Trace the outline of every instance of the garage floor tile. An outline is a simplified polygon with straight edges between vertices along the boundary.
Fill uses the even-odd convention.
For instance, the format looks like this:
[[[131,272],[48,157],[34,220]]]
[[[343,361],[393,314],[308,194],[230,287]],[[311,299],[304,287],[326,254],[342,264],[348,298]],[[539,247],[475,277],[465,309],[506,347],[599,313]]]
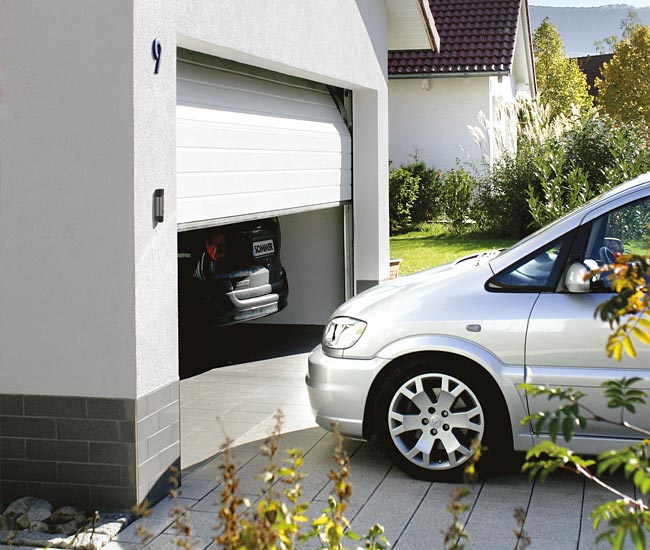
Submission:
[[[181,464],[185,470],[217,454],[229,436],[236,444],[268,436],[275,423],[274,414],[281,408],[285,416],[284,431],[293,431],[316,426],[311,411],[304,383],[308,353],[213,369],[199,375],[181,381]]]

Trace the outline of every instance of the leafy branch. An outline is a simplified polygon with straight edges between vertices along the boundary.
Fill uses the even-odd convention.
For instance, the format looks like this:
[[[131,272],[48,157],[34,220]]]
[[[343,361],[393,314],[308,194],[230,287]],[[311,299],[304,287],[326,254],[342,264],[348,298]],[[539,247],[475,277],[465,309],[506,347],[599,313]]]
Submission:
[[[590,272],[587,276],[606,275],[616,295],[599,305],[596,309],[595,316],[608,323],[613,331],[610,335],[606,347],[606,355],[620,362],[624,350],[632,358],[637,357],[634,339],[646,345],[650,345],[650,256],[625,254],[616,258],[615,262]]]
[[[646,531],[650,531],[650,431],[625,421],[625,412],[635,413],[639,405],[644,406],[649,395],[634,386],[642,380],[637,377],[606,381],[601,387],[609,409],[620,409],[620,418],[615,420],[597,414],[582,402],[585,393],[579,390],[522,384],[518,386],[532,397],[545,396],[550,400],[558,399],[561,403],[554,411],[540,411],[522,418],[521,424],[531,423],[534,433],[539,436],[546,429],[550,440],[541,441],[527,452],[522,471],[528,472],[531,477],[538,476],[542,482],[559,468],[583,476],[620,498],[598,506],[591,514],[595,530],[605,521],[609,527],[596,538],[610,542],[613,548],[621,548],[628,535],[637,549],[646,549]],[[599,422],[623,427],[643,437],[639,442],[622,449],[611,450],[600,454],[596,460],[583,458],[567,448],[557,445],[557,440],[560,435],[569,443],[578,428],[585,429],[589,422]],[[620,491],[601,479],[604,474],[613,474],[618,471],[622,471],[626,479],[630,479],[641,497],[635,498]]]

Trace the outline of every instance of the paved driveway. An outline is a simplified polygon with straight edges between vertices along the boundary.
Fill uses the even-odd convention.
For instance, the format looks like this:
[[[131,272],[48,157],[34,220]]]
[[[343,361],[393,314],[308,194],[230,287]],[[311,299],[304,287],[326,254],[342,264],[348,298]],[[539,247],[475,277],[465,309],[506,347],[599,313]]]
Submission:
[[[182,457],[183,469],[181,505],[188,509],[195,549],[218,549],[212,541],[215,533],[217,503],[220,493],[218,459],[215,455],[227,434],[235,440],[234,450],[243,492],[253,499],[259,495],[260,485],[257,477],[265,460],[258,450],[273,424],[273,414],[279,406],[287,417],[282,442],[284,448],[299,447],[305,453],[303,498],[312,502],[313,516],[325,505],[329,489],[327,473],[332,464],[333,437],[313,423],[303,383],[307,354],[303,353],[215,369],[181,382]],[[461,518],[469,535],[468,549],[499,549],[520,548],[513,532],[516,524],[513,515],[515,508],[522,508],[526,513],[525,528],[532,540],[529,549],[596,549],[589,513],[607,494],[576,476],[560,475],[544,483],[529,481],[513,467],[511,472],[473,485],[465,501],[471,506]],[[353,496],[347,515],[356,531],[363,532],[375,522],[382,523],[395,550],[443,549],[442,531],[451,521],[446,508],[453,485],[418,481],[408,477],[388,462],[374,442],[362,443],[349,440],[347,446],[351,461]],[[145,526],[155,537],[146,549],[171,549],[175,538],[169,514],[171,504],[168,499],[155,506]],[[136,550],[139,546],[135,523],[120,534],[105,550]],[[626,481],[617,478],[616,483],[625,487]]]

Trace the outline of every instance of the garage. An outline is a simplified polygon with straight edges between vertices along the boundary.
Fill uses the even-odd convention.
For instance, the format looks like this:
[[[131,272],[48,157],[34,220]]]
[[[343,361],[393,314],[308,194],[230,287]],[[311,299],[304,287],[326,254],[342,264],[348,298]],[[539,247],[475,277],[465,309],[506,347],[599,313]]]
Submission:
[[[281,234],[281,260],[287,275],[290,290],[287,307],[278,313],[255,319],[256,324],[322,327],[331,312],[352,292],[351,238],[352,152],[350,125],[351,93],[342,89],[186,50],[179,50],[177,68],[177,229],[185,235],[209,228],[230,226],[251,220],[278,218]],[[248,327],[224,328],[219,334],[230,341],[252,337],[240,334]],[[259,331],[253,338],[268,344],[268,330],[260,336]],[[230,353],[224,362],[236,361]]]
[[[18,406],[0,411],[0,436],[16,439],[11,468],[0,467],[0,493],[18,496],[78,495],[79,503],[96,509],[159,500],[168,486],[168,467],[180,463],[178,245],[180,234],[276,216],[282,229],[283,257],[290,287],[288,307],[266,319],[273,327],[319,326],[343,297],[371,286],[388,277],[388,102],[386,60],[388,49],[434,48],[435,23],[421,0],[242,2],[238,0],[167,2],[144,0],[110,3],[94,0],[91,9],[80,9],[80,2],[44,3],[35,11],[19,1],[1,3],[2,18],[13,23],[3,31],[3,123],[0,138],[0,249],[5,258],[21,258],[20,262],[6,261],[1,301],[9,316],[0,333],[2,402],[32,404],[30,422],[19,416],[28,409]],[[32,430],[33,425],[70,423],[70,411],[79,411],[84,428],[67,430],[76,447],[111,446],[111,464],[78,463],[76,455],[49,453],[47,462],[25,452],[29,437],[61,446],[60,429]],[[38,243],[38,254],[24,254]],[[70,477],[51,474],[65,470]]]

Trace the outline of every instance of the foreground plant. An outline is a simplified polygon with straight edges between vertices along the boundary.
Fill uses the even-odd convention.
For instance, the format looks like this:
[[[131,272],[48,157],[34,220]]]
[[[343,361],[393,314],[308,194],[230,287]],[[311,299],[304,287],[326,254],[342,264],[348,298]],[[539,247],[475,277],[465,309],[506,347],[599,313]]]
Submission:
[[[352,530],[349,522],[344,513],[348,506],[352,493],[352,486],[349,481],[350,472],[349,465],[349,458],[345,450],[343,438],[336,429],[334,433],[337,443],[334,453],[335,468],[331,469],[328,476],[332,483],[332,491],[329,497],[327,506],[322,510],[321,515],[312,522],[312,529],[302,540],[306,540],[313,537],[317,537],[321,544],[321,549],[336,550],[345,550],[343,543],[344,538],[356,541],[364,541],[364,549],[383,550],[390,546],[384,535],[384,528],[379,524],[373,525],[365,535],[361,536]]]
[[[260,498],[255,504],[241,494],[237,469],[234,463],[231,448],[232,440],[227,441],[221,456],[222,487],[221,504],[218,514],[221,532],[214,540],[226,550],[292,550],[310,539],[317,539],[320,543],[319,548],[329,550],[346,550],[344,539],[362,542],[366,550],[385,550],[390,546],[383,534],[383,528],[376,523],[363,537],[353,532],[344,514],[352,493],[352,487],[349,481],[349,459],[343,445],[343,438],[336,432],[337,443],[334,453],[335,467],[329,473],[332,489],[327,506],[316,519],[310,522],[307,512],[310,504],[301,501],[302,493],[301,481],[306,476],[299,471],[304,461],[299,449],[287,449],[287,457],[282,462],[278,460],[280,435],[283,417],[278,410],[272,436],[263,444],[262,453],[268,460],[260,477],[264,484]],[[307,524],[309,528],[303,531],[300,527]],[[277,485],[284,486],[281,491]]]
[[[628,534],[637,549],[645,549],[650,528],[650,432],[625,420],[625,410],[634,413],[638,405],[645,406],[648,395],[634,386],[642,379],[636,378],[605,382],[603,386],[609,409],[620,409],[619,419],[605,418],[595,413],[580,400],[585,396],[581,391],[567,390],[524,384],[520,386],[531,396],[546,395],[550,400],[557,399],[563,403],[554,411],[541,411],[523,418],[522,424],[530,422],[535,433],[539,435],[546,427],[551,441],[543,441],[528,451],[522,470],[530,473],[531,477],[538,474],[542,482],[552,473],[559,469],[571,471],[588,479],[607,490],[618,498],[598,506],[590,515],[596,530],[605,522],[608,527],[597,536],[597,541],[606,540],[616,549],[622,548]],[[624,427],[642,438],[638,443],[622,449],[606,451],[594,459],[585,459],[567,448],[556,443],[560,434],[568,444],[574,436],[576,427],[585,428],[589,422],[603,422]],[[625,494],[603,480],[603,474],[612,474],[622,470],[626,478],[630,479],[639,498],[635,498],[634,494]]]
[[[481,457],[482,452],[486,449],[477,440],[473,440],[471,447],[472,453],[463,471],[463,486],[452,489],[447,507],[447,511],[452,515],[452,522],[442,531],[444,546],[445,550],[463,550],[464,546],[463,542],[469,540],[469,536],[460,518],[471,506],[463,500],[470,495],[470,484],[477,480],[477,471],[476,466]]]
[[[227,550],[252,549],[269,549],[273,548],[294,549],[300,525],[308,520],[303,514],[309,505],[298,502],[301,495],[300,481],[305,477],[298,471],[302,464],[302,455],[298,449],[288,449],[289,459],[285,465],[278,463],[279,439],[283,418],[282,414],[279,410],[275,416],[275,425],[271,435],[262,446],[261,453],[269,459],[260,477],[264,483],[261,496],[256,504],[240,494],[236,467],[233,461],[231,446],[232,441],[228,440],[223,451],[221,465],[223,488],[221,498],[221,506],[218,514],[223,532],[214,539]],[[278,491],[275,486],[279,482],[288,486],[282,491]]]
[[[616,292],[615,296],[598,307],[596,313],[602,320],[608,322],[613,331],[608,340],[606,351],[607,356],[619,361],[624,350],[630,357],[636,357],[635,339],[644,345],[650,345],[650,256],[625,254],[618,257],[615,262],[597,271],[601,273],[606,272],[611,282],[612,289]]]

